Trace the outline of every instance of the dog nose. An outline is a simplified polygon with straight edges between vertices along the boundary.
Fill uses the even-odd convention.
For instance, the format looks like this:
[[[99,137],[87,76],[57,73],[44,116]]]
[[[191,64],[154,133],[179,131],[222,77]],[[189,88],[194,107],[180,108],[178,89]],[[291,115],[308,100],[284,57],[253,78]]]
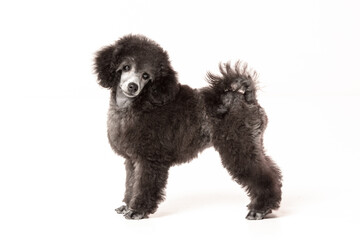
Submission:
[[[132,82],[128,84],[128,92],[132,94],[134,94],[138,89],[138,85],[135,83]]]

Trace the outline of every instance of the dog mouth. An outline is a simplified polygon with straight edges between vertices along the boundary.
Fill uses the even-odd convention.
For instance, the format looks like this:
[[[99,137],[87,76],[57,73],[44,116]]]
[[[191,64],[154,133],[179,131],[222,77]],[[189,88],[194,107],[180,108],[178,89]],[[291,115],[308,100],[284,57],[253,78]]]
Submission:
[[[133,98],[137,96],[139,94],[133,93],[135,94],[132,93],[128,93],[130,92],[125,91],[122,89],[121,89],[124,95],[129,98]]]

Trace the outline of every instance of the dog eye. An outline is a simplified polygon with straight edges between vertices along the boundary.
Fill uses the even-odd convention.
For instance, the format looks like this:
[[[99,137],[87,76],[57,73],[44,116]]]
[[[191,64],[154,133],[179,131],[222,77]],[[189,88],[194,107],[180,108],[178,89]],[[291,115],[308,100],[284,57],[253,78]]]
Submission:
[[[150,76],[148,73],[143,73],[142,77],[144,80],[148,80]]]
[[[130,65],[126,65],[124,66],[123,67],[124,72],[125,71],[129,71],[131,69]]]

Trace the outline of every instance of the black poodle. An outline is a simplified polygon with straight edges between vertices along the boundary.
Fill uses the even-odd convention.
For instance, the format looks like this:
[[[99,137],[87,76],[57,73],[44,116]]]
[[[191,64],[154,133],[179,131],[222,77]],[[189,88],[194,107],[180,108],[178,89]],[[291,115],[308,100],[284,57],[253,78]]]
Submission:
[[[273,210],[278,208],[281,200],[281,172],[275,163],[265,154],[263,146],[263,134],[267,124],[267,116],[256,100],[255,73],[248,70],[246,65],[238,62],[233,68],[230,63],[220,65],[220,76],[209,73],[207,79],[211,86],[200,89],[194,89],[178,83],[176,73],[170,65],[168,54],[156,43],[143,36],[129,35],[98,51],[95,58],[95,71],[100,85],[111,90],[111,97],[108,115],[108,139],[114,151],[126,159],[126,190],[124,200],[125,205],[116,209],[117,213],[123,214],[127,219],[142,219],[155,212],[159,204],[164,198],[169,168],[177,164],[188,162],[206,148],[213,146],[219,153],[223,164],[235,181],[246,188],[251,199],[247,220],[262,219]]]

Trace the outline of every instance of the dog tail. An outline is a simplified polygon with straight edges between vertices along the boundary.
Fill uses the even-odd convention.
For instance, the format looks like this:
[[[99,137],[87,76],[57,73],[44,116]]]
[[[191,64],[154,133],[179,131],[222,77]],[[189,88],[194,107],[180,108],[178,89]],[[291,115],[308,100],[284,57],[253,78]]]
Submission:
[[[244,95],[245,101],[249,103],[256,103],[257,78],[257,74],[254,70],[249,69],[247,64],[237,60],[233,68],[230,62],[224,63],[219,63],[220,76],[209,72],[207,74],[207,80],[211,88],[216,92],[220,94],[226,93],[230,91],[239,93]]]

